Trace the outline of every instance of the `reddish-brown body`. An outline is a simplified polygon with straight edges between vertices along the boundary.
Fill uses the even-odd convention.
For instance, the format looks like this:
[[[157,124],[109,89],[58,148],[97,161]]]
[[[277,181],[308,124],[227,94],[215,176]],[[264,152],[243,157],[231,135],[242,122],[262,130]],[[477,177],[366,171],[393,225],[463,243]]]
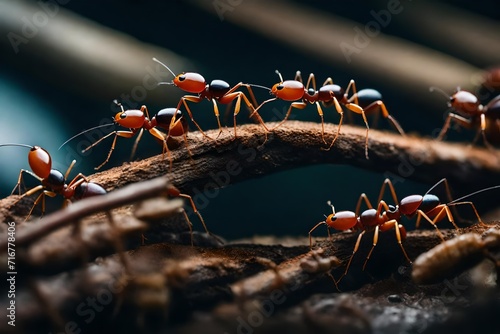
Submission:
[[[500,143],[500,94],[485,105],[482,105],[477,96],[470,92],[458,89],[456,93],[451,96],[448,104],[455,111],[449,112],[445,122],[438,136],[438,140],[442,140],[447,132],[449,128],[451,120],[452,120],[461,126],[469,129],[476,128],[478,131],[474,143],[478,138],[481,135],[486,146],[491,147],[490,142],[496,143]]]
[[[226,82],[222,80],[213,80],[208,84],[203,76],[194,72],[185,72],[177,75],[167,66],[155,58],[152,59],[166,68],[174,76],[173,81],[161,84],[172,84],[186,92],[198,95],[186,95],[181,98],[176,109],[179,109],[183,103],[191,120],[202,134],[207,137],[199,125],[195,120],[189,107],[187,101],[198,103],[205,99],[212,101],[214,113],[216,117],[219,129],[219,136],[222,132],[222,126],[220,122],[220,114],[217,106],[217,102],[223,104],[229,104],[236,100],[233,116],[234,128],[234,134],[237,138],[236,123],[236,117],[240,110],[242,100],[253,114],[257,105],[253,92],[250,85],[240,82],[232,87]],[[251,103],[244,93],[237,90],[242,87],[246,87],[252,101]],[[264,128],[267,134],[268,130],[261,117],[257,114],[257,119]]]
[[[54,197],[60,194],[65,200],[65,205],[73,200],[77,200],[88,197],[107,193],[100,185],[88,181],[86,177],[81,173],[74,177],[70,184],[66,183],[69,173],[76,162],[74,159],[64,175],[58,170],[52,169],[51,156],[46,150],[38,146],[33,146],[21,144],[1,144],[0,146],[19,146],[29,148],[28,159],[31,171],[22,169],[19,174],[18,181],[12,192],[13,194],[18,187],[20,197],[18,201],[25,197],[33,194],[42,191],[35,201],[33,206],[26,219],[30,217],[33,210],[40,201],[42,201],[42,216],[45,211],[45,196]],[[22,178],[23,173],[28,173],[40,181],[40,185],[33,188],[21,195],[21,190]]]

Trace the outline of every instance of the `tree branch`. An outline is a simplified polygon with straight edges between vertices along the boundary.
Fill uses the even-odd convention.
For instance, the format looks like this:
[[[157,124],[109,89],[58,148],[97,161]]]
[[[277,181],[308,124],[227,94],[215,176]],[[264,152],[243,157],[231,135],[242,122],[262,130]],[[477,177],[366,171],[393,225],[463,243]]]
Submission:
[[[232,133],[224,133],[215,141],[208,140],[198,132],[189,133],[189,146],[192,153],[191,158],[181,143],[178,149],[172,149],[173,167],[169,172],[169,163],[166,156],[158,155],[139,161],[132,162],[89,176],[91,181],[101,184],[109,191],[133,183],[160,176],[167,175],[170,182],[186,193],[190,193],[196,188],[202,191],[226,186],[230,184],[288,169],[317,164],[346,164],[381,173],[386,177],[406,178],[431,184],[442,178],[447,178],[455,188],[460,188],[462,192],[474,191],[486,186],[500,184],[500,155],[498,151],[412,136],[403,137],[397,134],[369,129],[369,159],[365,159],[364,145],[365,141],[365,128],[343,125],[337,141],[330,151],[322,150],[325,146],[321,139],[321,126],[316,123],[288,121],[271,134],[264,145],[265,134],[259,125],[243,125],[238,127],[238,138],[233,140]],[[26,213],[12,205],[15,195],[0,201],[0,218],[4,221],[22,221]],[[327,140],[332,140],[338,128],[334,125],[325,124],[325,133]],[[210,130],[205,133],[214,138],[218,136],[218,130]],[[269,128],[277,124],[269,123]]]

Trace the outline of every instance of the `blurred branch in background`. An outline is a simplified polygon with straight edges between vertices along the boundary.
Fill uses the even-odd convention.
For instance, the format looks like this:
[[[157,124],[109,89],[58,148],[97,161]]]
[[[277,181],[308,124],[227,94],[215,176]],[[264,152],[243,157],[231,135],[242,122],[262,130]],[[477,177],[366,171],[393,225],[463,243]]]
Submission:
[[[127,92],[142,98],[134,100],[143,100],[145,91],[149,103],[165,104],[168,98],[162,91],[154,90],[158,81],[166,80],[170,75],[166,70],[151,61],[153,56],[166,61],[174,68],[185,68],[191,66],[189,61],[163,48],[144,43],[125,34],[95,23],[71,12],[53,2],[48,2],[43,6],[38,3],[26,1],[0,1],[0,30],[5,32],[4,38],[0,39],[0,47],[4,56],[10,58],[8,62],[32,73],[41,76],[46,80],[90,98],[101,98],[110,101],[117,97],[115,92]],[[175,103],[175,96],[170,102]]]
[[[477,15],[452,6],[432,1],[413,1],[411,5],[411,10],[404,13],[399,17],[395,18],[409,33],[426,41],[427,44],[437,49],[481,67],[487,67],[500,64],[500,24],[486,17]],[[461,85],[457,81],[456,85]]]

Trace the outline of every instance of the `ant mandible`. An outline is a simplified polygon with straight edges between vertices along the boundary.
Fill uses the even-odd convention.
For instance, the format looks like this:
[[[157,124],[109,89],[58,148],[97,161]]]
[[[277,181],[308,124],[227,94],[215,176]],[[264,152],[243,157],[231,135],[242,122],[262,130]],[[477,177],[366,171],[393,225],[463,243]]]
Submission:
[[[175,78],[170,82],[163,82],[158,84],[164,84],[173,85],[186,92],[199,95],[184,95],[180,100],[176,109],[180,108],[183,103],[191,120],[202,134],[206,137],[209,138],[194,119],[193,115],[186,101],[198,103],[205,99],[213,102],[213,110],[216,117],[219,129],[219,137],[222,132],[222,127],[217,102],[224,104],[229,104],[236,100],[235,108],[233,113],[234,133],[235,138],[237,137],[236,118],[240,110],[242,99],[252,113],[252,117],[255,113],[255,108],[257,104],[251,85],[240,82],[232,87],[226,82],[222,80],[213,80],[208,84],[201,74],[193,72],[184,72],[177,75],[166,65],[154,57],[153,60],[166,68]],[[243,92],[237,91],[240,87],[247,87],[252,103]],[[258,122],[264,127],[266,133],[269,131],[260,116],[256,113]]]
[[[0,144],[0,147],[5,146],[16,146],[29,148],[28,160],[31,170],[21,169],[19,174],[18,181],[11,194],[13,194],[17,188],[21,197],[15,202],[17,203],[23,198],[42,191],[35,201],[26,219],[30,217],[37,204],[42,201],[42,216],[45,211],[45,196],[54,197],[60,194],[65,200],[65,206],[73,199],[77,200],[93,196],[105,194],[106,190],[96,183],[91,182],[81,173],[77,174],[67,185],[66,181],[76,161],[74,159],[64,175],[58,170],[52,168],[52,160],[50,154],[44,149],[38,146],[34,146],[14,143],[8,143],[6,144]],[[30,174],[42,183],[21,194],[21,186],[23,173]]]
[[[326,225],[329,237],[331,228],[342,231],[353,230],[360,230],[361,232],[358,236],[351,256],[342,275],[336,282],[338,284],[343,277],[347,274],[354,256],[358,250],[363,236],[368,231],[374,230],[372,246],[366,258],[362,269],[364,270],[374,249],[378,242],[379,231],[384,232],[394,228],[397,241],[405,257],[410,264],[411,262],[402,244],[402,240],[406,239],[406,229],[399,222],[399,218],[397,210],[394,206],[388,205],[382,200],[378,204],[377,209],[374,209],[368,199],[365,198],[368,209],[359,214],[359,200],[356,212],[348,211],[342,211],[336,212],[334,207],[329,200],[328,204],[332,209],[332,214],[328,215],[325,220],[315,225],[309,232],[310,246],[312,250],[312,238],[311,234],[315,229],[321,225]]]
[[[361,114],[366,126],[365,155],[368,160],[368,139],[369,127],[366,114],[377,110],[381,110],[384,117],[390,120],[396,129],[403,135],[405,134],[398,122],[389,114],[385,105],[381,100],[381,95],[376,90],[370,89],[365,89],[357,92],[354,79],[350,81],[345,92],[341,86],[334,84],[331,78],[327,78],[321,87],[317,91],[315,77],[313,73],[310,74],[305,87],[304,86],[300,71],[297,71],[294,80],[288,80],[284,81],[280,72],[275,70],[281,81],[273,86],[270,93],[275,97],[263,102],[254,113],[258,114],[258,110],[266,103],[279,99],[286,101],[292,102],[283,120],[271,130],[274,130],[280,126],[287,120],[291,113],[292,108],[303,109],[308,105],[306,103],[315,104],[322,123],[322,140],[326,143],[324,136],[324,122],[323,111],[319,102],[321,102],[325,107],[334,106],[338,114],[340,114],[340,119],[336,134],[327,150],[331,149],[339,136],[343,120],[344,112],[342,106],[357,114]],[[349,98],[349,93],[352,87],[353,95]]]
[[[487,139],[487,132],[497,136],[500,134],[500,94],[485,105],[481,104],[477,96],[468,91],[462,90],[457,86],[457,91],[449,97],[448,106],[455,110],[449,112],[444,124],[436,140],[442,140],[449,129],[450,123],[452,119],[461,126],[467,128],[475,128],[479,127],[478,131],[473,141],[475,144],[480,134],[486,146],[492,149],[492,146]],[[436,90],[432,86],[431,91]]]

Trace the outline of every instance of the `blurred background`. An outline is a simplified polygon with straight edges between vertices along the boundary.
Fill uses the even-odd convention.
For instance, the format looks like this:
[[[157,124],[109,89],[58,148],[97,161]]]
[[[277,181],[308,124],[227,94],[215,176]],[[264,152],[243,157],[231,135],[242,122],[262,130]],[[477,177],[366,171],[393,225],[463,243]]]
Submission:
[[[175,106],[183,94],[177,87],[155,85],[159,81],[171,81],[172,75],[150,59],[156,56],[175,72],[194,71],[203,75],[207,81],[221,79],[233,84],[241,81],[270,87],[279,80],[274,70],[279,69],[285,79],[292,79],[298,69],[304,77],[313,72],[320,86],[328,76],[344,88],[354,78],[358,89],[371,88],[379,90],[389,111],[401,124],[405,131],[427,137],[436,137],[448,111],[447,98],[437,91],[430,93],[429,87],[437,87],[448,95],[453,93],[457,86],[478,93],[485,103],[499,92],[487,89],[479,90],[485,71],[500,64],[500,11],[497,1],[373,1],[343,2],[341,6],[325,1],[196,0],[188,1],[117,1],[95,2],[72,0],[18,1],[0,0],[0,143],[19,143],[42,146],[52,154],[55,168],[64,172],[73,158],[78,160],[72,175],[81,172],[89,176],[105,158],[111,144],[111,138],[86,154],[78,153],[105,132],[95,131],[72,141],[59,150],[59,146],[67,139],[85,129],[110,122],[117,111],[111,100],[120,99],[127,108],[137,108],[146,103],[152,117],[159,109]],[[353,210],[360,193],[365,192],[375,201],[385,175],[347,166],[319,165],[296,169],[229,186],[203,206],[202,213],[210,230],[227,238],[249,237],[255,234],[304,235],[331,210],[325,203],[331,199],[338,210]],[[0,151],[0,196],[6,197],[14,187],[20,168],[29,169],[26,148],[2,147]],[[217,127],[210,101],[190,105],[197,121],[205,129]],[[107,168],[120,165],[128,159],[134,141],[120,138]],[[396,187],[400,198],[409,194],[423,194],[431,186],[406,179]],[[161,148],[147,133],[140,142],[136,159],[160,154]],[[262,117],[268,121],[288,108],[289,104],[277,100],[262,110]],[[319,121],[314,105],[302,110],[293,110],[292,119]],[[475,132],[451,128],[447,140],[470,142]],[[330,108],[326,108],[324,120],[337,124],[340,117]],[[255,88],[257,98],[260,102],[269,97],[267,91]],[[376,128],[393,131],[384,119],[380,119]],[[246,123],[248,114],[243,110],[237,122]],[[453,189],[456,196],[465,194],[459,189]],[[230,128],[232,120],[223,119]]]

